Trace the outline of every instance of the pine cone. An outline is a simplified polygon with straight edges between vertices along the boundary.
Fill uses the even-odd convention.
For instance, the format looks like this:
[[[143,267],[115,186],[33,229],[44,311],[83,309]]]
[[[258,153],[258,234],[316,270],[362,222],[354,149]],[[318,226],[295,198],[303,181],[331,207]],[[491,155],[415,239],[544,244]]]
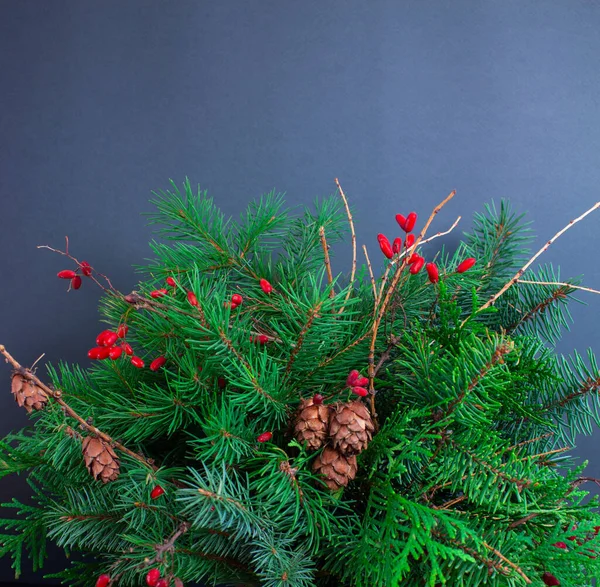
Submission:
[[[19,407],[24,407],[29,414],[34,410],[40,410],[44,408],[47,403],[48,399],[47,395],[32,381],[15,371],[12,376],[11,386],[12,392]]]
[[[313,399],[301,400],[295,420],[294,431],[294,436],[301,444],[305,444],[309,450],[318,450],[322,445],[327,435],[327,430],[331,412],[330,407],[322,404],[314,404]]]
[[[367,447],[368,443],[371,439],[374,428],[370,413],[364,403],[358,400],[343,404],[336,404],[335,411],[331,416],[329,434],[332,439],[333,447],[337,449],[344,455],[354,455],[359,453]]]
[[[105,483],[116,480],[119,474],[119,461],[117,456],[112,447],[100,439],[90,436],[88,436],[83,439],[82,447],[85,463],[90,473],[96,480],[100,479]]]
[[[345,456],[335,449],[331,447],[327,446],[315,459],[313,463],[313,471],[322,475],[327,486],[333,491],[346,486],[350,480],[355,478],[357,470],[356,456]]]

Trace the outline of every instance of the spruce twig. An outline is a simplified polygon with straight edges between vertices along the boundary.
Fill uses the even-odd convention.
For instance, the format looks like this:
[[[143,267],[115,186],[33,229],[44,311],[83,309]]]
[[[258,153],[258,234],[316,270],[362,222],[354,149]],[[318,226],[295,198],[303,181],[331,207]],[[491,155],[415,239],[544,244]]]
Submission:
[[[345,303],[347,302],[351,294],[356,272],[357,262],[356,241],[356,237],[352,215],[348,203],[347,199],[339,182],[338,177],[334,179],[341,197],[344,203],[351,231],[353,252],[353,261],[350,282],[350,286],[345,299]],[[343,313],[344,307],[343,305],[339,312],[339,313]]]
[[[329,254],[329,246],[326,241],[325,230],[324,226],[320,226],[319,231],[321,242],[324,254],[324,257],[328,280],[328,283],[331,285],[333,281],[333,277],[332,272]],[[329,294],[330,298],[335,297],[335,293],[332,286]]]
[[[0,344],[0,354],[4,355],[6,360],[24,377],[32,381],[49,397],[62,407],[67,414],[76,420],[85,429],[108,444],[114,447],[138,461],[148,466],[155,471],[159,469],[150,460],[139,454],[132,451],[103,432],[85,420],[70,407],[62,398],[62,390],[54,390],[41,381],[35,374],[18,363],[6,349],[4,345]]]
[[[540,285],[552,285],[566,287],[597,294],[600,294],[600,290],[598,290],[586,287],[574,285],[570,283],[564,282],[538,281],[525,280],[521,279],[517,279],[517,282],[520,283]]]

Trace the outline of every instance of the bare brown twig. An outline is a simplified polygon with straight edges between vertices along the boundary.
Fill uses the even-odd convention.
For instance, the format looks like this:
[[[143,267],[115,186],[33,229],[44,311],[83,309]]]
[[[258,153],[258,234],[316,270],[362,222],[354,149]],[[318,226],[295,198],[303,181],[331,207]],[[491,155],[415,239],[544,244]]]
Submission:
[[[600,294],[600,290],[597,290],[564,282],[535,281],[525,280],[521,279],[517,279],[518,283],[532,284],[541,285],[553,285],[567,287],[572,288],[577,290],[586,291],[591,293]]]
[[[331,266],[329,254],[329,247],[326,240],[324,225],[319,228],[320,237],[324,255],[325,263],[328,279],[328,283],[332,286],[333,278]],[[333,287],[332,287],[330,291],[330,298],[335,297],[335,293]]]
[[[352,236],[353,260],[349,289],[346,295],[345,302],[347,302],[351,294],[356,272],[357,262],[356,237],[353,220],[347,199],[343,191],[338,178],[334,179],[341,197],[344,203],[347,214]],[[339,313],[343,313],[344,306],[340,309]]]

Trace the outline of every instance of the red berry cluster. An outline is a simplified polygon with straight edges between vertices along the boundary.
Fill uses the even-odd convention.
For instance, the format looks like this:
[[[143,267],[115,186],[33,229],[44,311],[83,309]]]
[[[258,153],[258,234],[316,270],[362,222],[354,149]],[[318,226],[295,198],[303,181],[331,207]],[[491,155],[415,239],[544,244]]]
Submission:
[[[168,587],[169,583],[168,579],[164,578],[161,578],[161,571],[157,568],[152,568],[147,574],[145,580],[148,587]]]
[[[347,378],[346,383],[347,387],[351,388],[352,392],[353,393],[361,397],[364,397],[368,395],[368,391],[365,386],[369,385],[369,378],[361,376],[358,370],[351,370]]]
[[[437,267],[434,263],[429,263],[425,264],[425,259],[418,252],[413,252],[407,262],[411,274],[416,275],[425,265],[428,276],[430,282],[436,284],[439,280],[439,271]],[[412,248],[415,241],[415,237],[412,233],[417,220],[417,214],[411,211],[406,217],[401,214],[397,214],[395,218],[402,230],[407,233],[404,244],[404,248],[405,252]],[[392,245],[385,235],[379,233],[377,237],[380,248],[384,255],[389,259],[391,259],[402,252],[402,239],[399,237],[395,238]],[[459,264],[456,270],[457,273],[463,273],[472,267],[476,261],[474,258],[467,258]]]
[[[70,280],[70,287],[75,290],[77,290],[81,287],[82,283],[81,276],[77,273],[80,271],[85,276],[89,277],[92,273],[92,269],[87,261],[81,261],[76,271],[70,270],[62,270],[57,273],[57,277],[61,279],[66,279]]]

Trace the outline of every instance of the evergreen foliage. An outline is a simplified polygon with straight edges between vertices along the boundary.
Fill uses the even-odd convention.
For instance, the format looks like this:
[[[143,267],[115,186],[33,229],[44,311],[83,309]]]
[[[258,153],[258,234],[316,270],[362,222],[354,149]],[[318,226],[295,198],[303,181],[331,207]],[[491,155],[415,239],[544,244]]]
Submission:
[[[332,493],[311,469],[316,456],[293,438],[293,418],[300,401],[322,393],[327,404],[357,399],[344,382],[352,369],[367,373],[370,338],[378,306],[366,267],[360,268],[353,283],[341,274],[328,281],[320,228],[330,244],[348,237],[346,210],[334,195],[299,213],[286,209],[283,196],[272,192],[251,205],[237,222],[225,218],[208,195],[186,183],[155,195],[156,212],[150,219],[165,241],[150,244],[155,257],[141,270],[142,280],[131,298],[109,288],[99,307],[108,328],[130,327],[126,339],[147,365],[138,369],[126,358],[97,361],[87,368],[63,363],[48,368],[49,381],[75,413],[133,453],[118,451],[120,475],[107,484],[94,480],[83,464],[81,440],[90,433],[55,401],[31,415],[32,427],[10,434],[0,442],[0,477],[27,472],[32,504],[6,503],[17,515],[2,522],[0,555],[11,556],[18,577],[26,553],[35,569],[42,567],[51,540],[73,557],[73,565],[56,575],[67,585],[91,585],[101,573],[109,573],[115,585],[142,585],[150,567],[187,584],[299,587],[344,585],[350,587],[544,585],[543,573],[552,573],[564,587],[588,587],[600,574],[598,501],[581,488],[583,468],[569,454],[579,434],[589,434],[600,421],[598,395],[600,372],[592,351],[567,358],[556,355],[555,346],[570,321],[568,306],[577,290],[567,285],[516,283],[485,312],[478,309],[514,275],[528,257],[529,227],[504,201],[475,215],[473,228],[453,254],[440,251],[440,283],[430,284],[425,273],[402,272],[375,339],[375,363],[382,359],[375,380],[376,431],[368,447],[358,455],[358,473],[346,488]],[[559,270],[545,264],[526,276],[536,282],[560,282]],[[459,274],[454,269],[466,256],[478,259],[473,269]],[[151,297],[169,276],[177,282],[165,296]],[[167,359],[165,367],[153,372],[147,366],[159,355]],[[227,303],[235,292],[244,297],[238,309]],[[166,491],[158,500],[149,495],[157,485]],[[273,284],[271,294],[260,289],[261,278]],[[264,431],[274,434],[267,443],[256,440]],[[199,306],[190,305],[188,292],[195,294]]]

